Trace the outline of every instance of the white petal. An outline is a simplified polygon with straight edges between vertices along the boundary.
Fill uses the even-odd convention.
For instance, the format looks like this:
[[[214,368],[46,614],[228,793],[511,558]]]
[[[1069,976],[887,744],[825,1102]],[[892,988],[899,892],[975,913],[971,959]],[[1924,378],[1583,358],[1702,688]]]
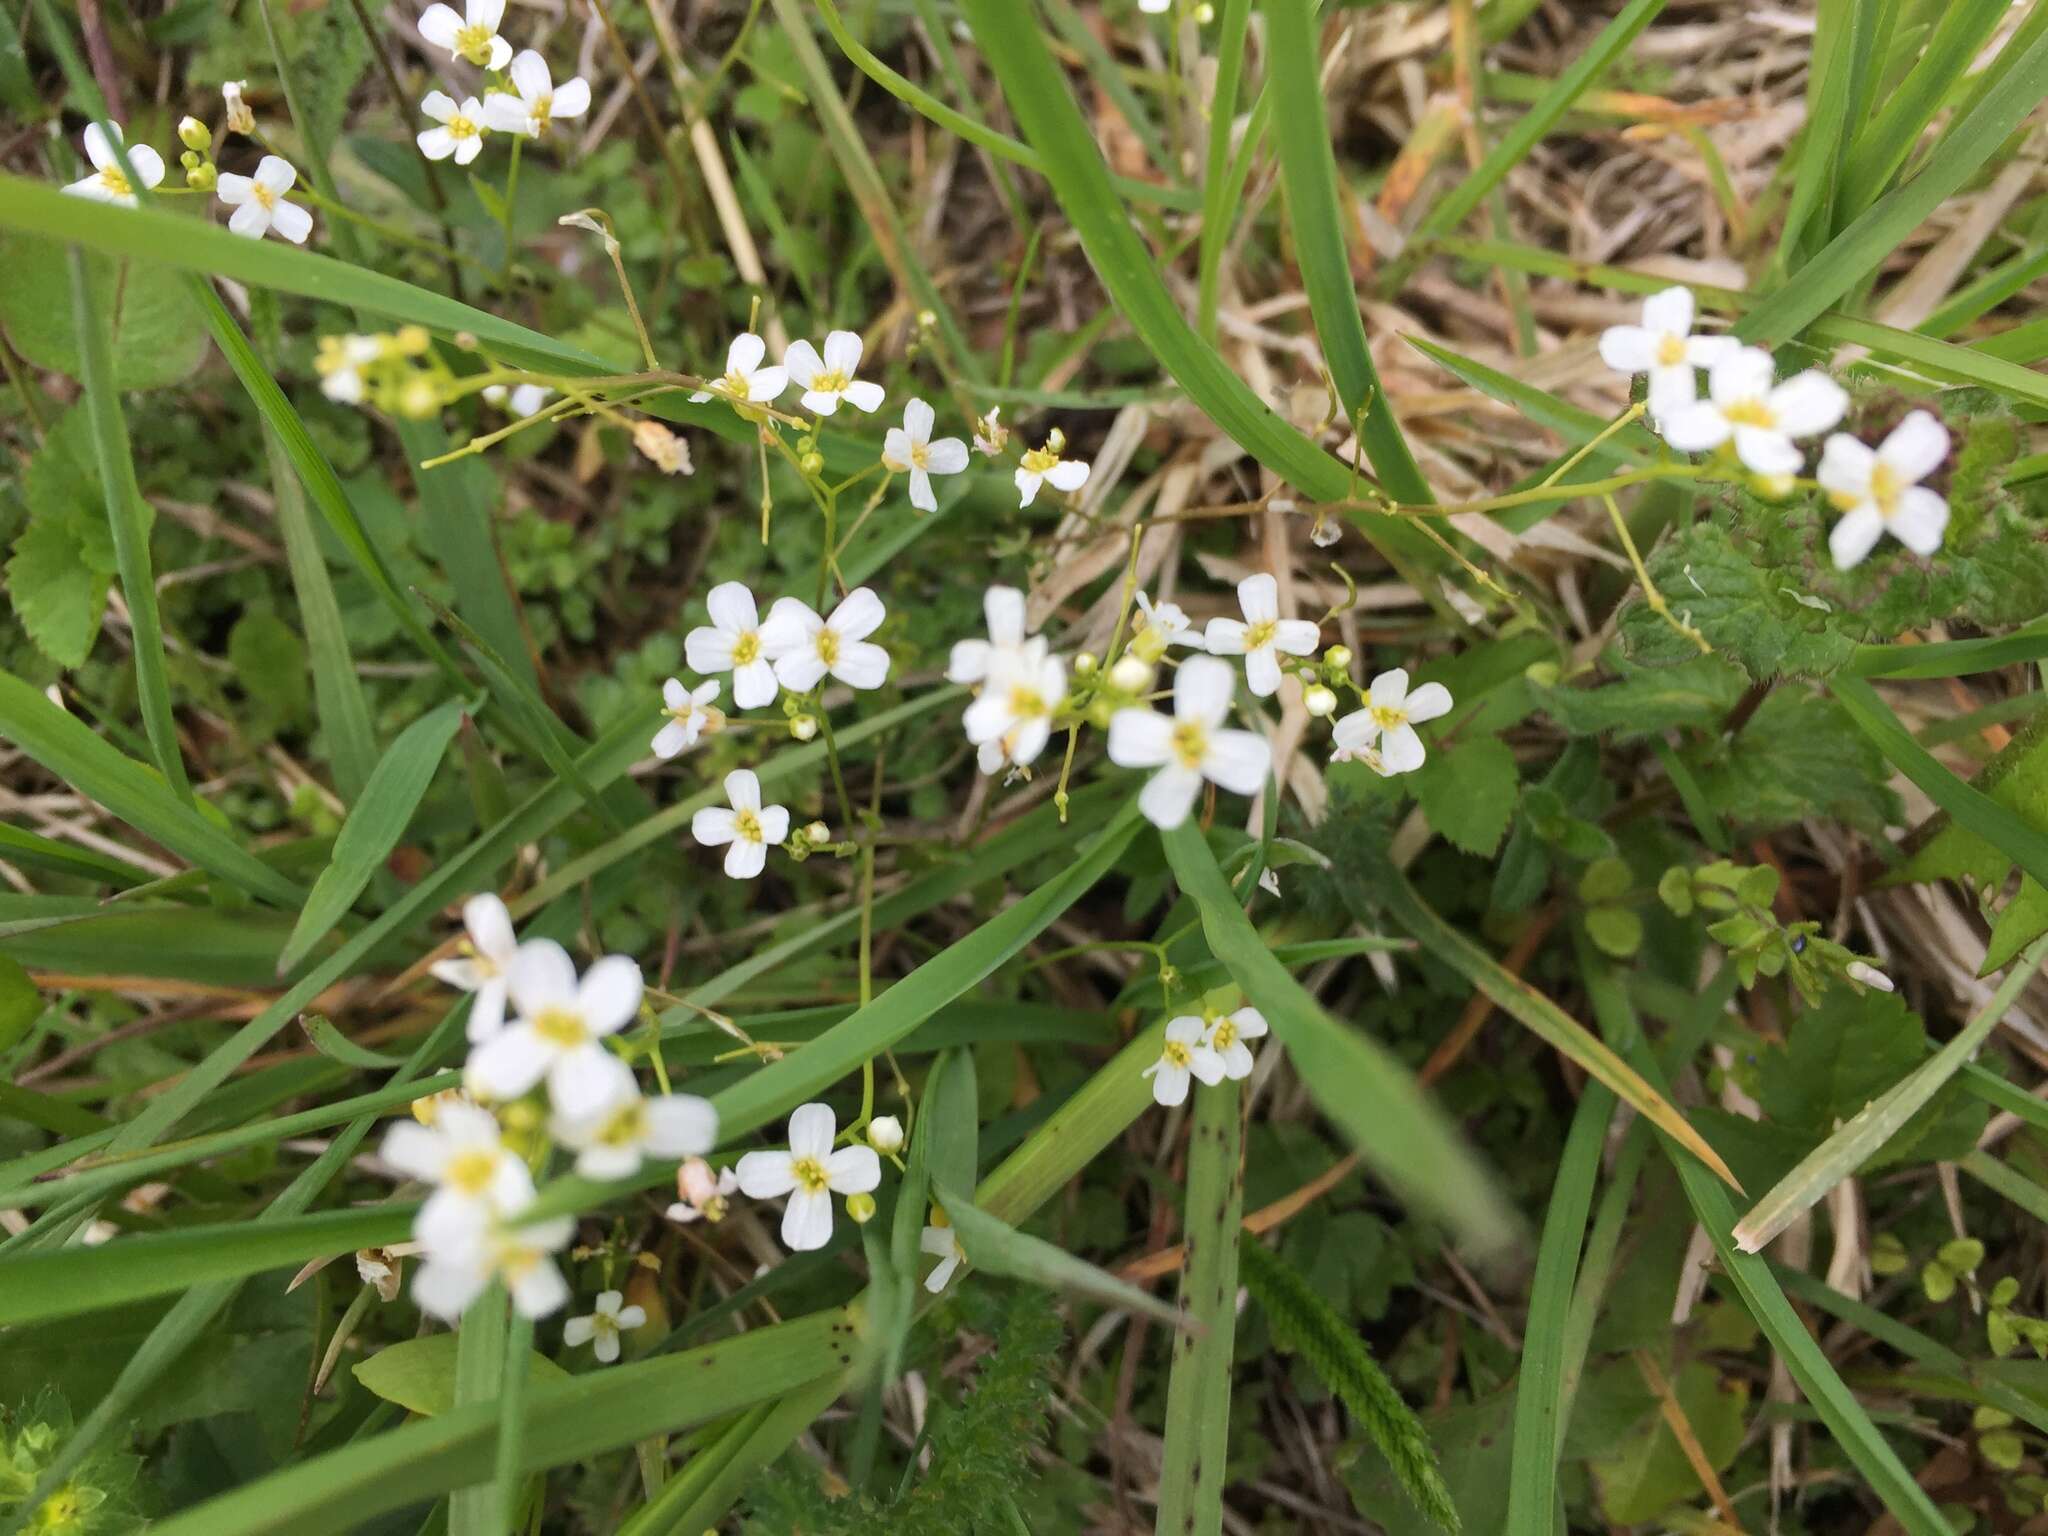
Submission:
[[[948,680],[957,683],[969,683],[981,681],[987,674],[993,649],[986,640],[970,639],[956,642],[952,649],[946,674]]]
[[[1399,710],[1404,704],[1407,695],[1409,678],[1404,668],[1396,668],[1376,676],[1369,685],[1368,696],[1373,706],[1384,709]]]
[[[531,1018],[543,1009],[574,1007],[577,993],[576,969],[573,960],[559,943],[545,938],[531,941],[519,948],[505,970],[511,993],[522,1017]]]
[[[491,51],[488,69],[495,73],[504,71],[512,56],[512,50],[508,42],[501,37],[492,37],[490,45]]]
[[[1212,1048],[1198,1047],[1191,1054],[1191,1073],[1204,1084],[1213,1086],[1223,1080],[1225,1068],[1222,1058]]]
[[[1692,329],[1695,313],[1694,298],[1690,290],[1682,286],[1673,286],[1648,297],[1644,303],[1642,313],[1644,327],[1652,332],[1681,337],[1688,336]]]
[[[1876,462],[1876,454],[1859,440],[1847,433],[1834,433],[1825,442],[1815,478],[1824,490],[1853,501],[1863,499],[1868,493],[1872,471]]]
[[[1254,1007],[1246,1006],[1233,1011],[1228,1017],[1242,1039],[1261,1039],[1269,1033],[1269,1026],[1262,1013]]]
[[[481,1294],[489,1279],[488,1271],[472,1260],[447,1260],[430,1256],[415,1274],[410,1293],[415,1304],[423,1311],[444,1321],[453,1321]]]
[[[418,19],[418,30],[430,44],[454,53],[457,35],[465,24],[463,17],[446,4],[437,3],[429,6]]]
[[[1058,490],[1068,493],[1077,490],[1089,479],[1091,467],[1087,462],[1072,460],[1059,460],[1045,472],[1045,479]]]
[[[806,693],[815,688],[828,670],[825,662],[815,649],[787,651],[774,662],[774,675],[781,686],[795,693]]]
[[[694,813],[691,825],[693,838],[702,846],[715,847],[731,843],[737,835],[737,813],[726,807],[702,807]]]
[[[1804,464],[1804,456],[1785,432],[1739,424],[1734,431],[1734,444],[1738,459],[1751,470],[1762,475],[1794,475]]]
[[[771,402],[784,393],[788,386],[788,375],[785,369],[779,365],[757,369],[748,378],[747,400],[757,403]]]
[[[465,15],[470,25],[481,27],[494,34],[501,25],[505,7],[505,0],[465,0]]]
[[[840,392],[831,392],[809,389],[800,397],[802,405],[819,415],[835,415],[840,396]]]
[[[759,777],[750,769],[737,769],[727,774],[723,785],[728,801],[736,811],[758,811],[762,805]]]
[[[511,81],[523,99],[529,104],[552,93],[553,87],[550,73],[544,57],[534,49],[521,50],[512,61],[510,68]]]
[[[730,581],[715,586],[707,596],[707,607],[712,621],[720,629],[732,635],[759,629],[758,609],[752,593],[742,582]]]
[[[1255,793],[1263,785],[1271,764],[1271,747],[1262,736],[1242,730],[1218,730],[1211,733],[1201,770],[1206,777],[1232,792],[1247,795]]]
[[[1135,707],[1118,710],[1112,717],[1106,751],[1113,762],[1126,768],[1145,768],[1167,763],[1172,757],[1173,720],[1148,708]]]
[[[1177,720],[1216,724],[1228,714],[1235,687],[1233,672],[1228,664],[1209,656],[1195,656],[1181,663],[1176,673],[1174,687],[1174,709]]]
[[[889,653],[882,647],[866,641],[842,642],[839,654],[831,669],[832,675],[854,689],[867,690],[879,688],[886,681],[890,663]]]
[[[474,958],[463,957],[434,961],[429,968],[430,974],[449,985],[463,991],[476,991],[486,979],[484,967]]]
[[[1252,694],[1259,697],[1269,697],[1276,693],[1282,680],[1282,672],[1277,658],[1270,644],[1245,654],[1245,667],[1247,685]]]
[[[578,1006],[589,1029],[599,1035],[613,1033],[635,1019],[645,987],[639,963],[625,955],[608,955],[597,961],[584,975],[578,990]]]
[[[785,595],[775,601],[759,630],[763,653],[772,659],[809,647],[825,626],[825,621],[802,600]]]
[[[1277,620],[1272,640],[1273,649],[1282,653],[1300,656],[1313,654],[1319,643],[1320,633],[1316,624],[1306,619]]]
[[[1657,337],[1643,327],[1632,325],[1617,325],[1602,332],[1598,345],[1599,354],[1608,367],[1625,374],[1645,372],[1655,365],[1657,353]]]
[[[216,196],[224,206],[239,207],[249,202],[252,195],[254,184],[250,177],[224,172],[218,175],[216,185]]]
[[[795,1188],[792,1154],[782,1151],[753,1151],[740,1156],[735,1171],[741,1192],[751,1199],[769,1199],[788,1193]]]
[[[1369,710],[1361,709],[1339,719],[1333,727],[1333,741],[1337,748],[1346,755],[1355,755],[1373,747],[1381,731]]]
[[[550,1103],[558,1114],[570,1120],[589,1118],[616,1102],[622,1087],[630,1087],[630,1075],[622,1081],[621,1073],[627,1070],[617,1057],[593,1042],[559,1054],[547,1073]]]
[[[814,377],[824,371],[824,365],[812,345],[806,340],[800,340],[790,343],[784,354],[783,365],[789,378],[799,385],[807,388]]]
[[[596,1332],[594,1316],[578,1316],[566,1320],[563,1327],[563,1342],[566,1347],[577,1348],[590,1343]]]
[[[303,244],[312,232],[313,220],[311,214],[302,206],[291,202],[279,200],[272,209],[271,227],[276,233],[295,244]]]
[[[733,692],[735,705],[742,709],[760,708],[772,704],[778,695],[779,689],[774,665],[763,657],[733,670]]]
[[[1453,707],[1453,699],[1448,689],[1441,683],[1432,682],[1422,685],[1406,697],[1405,710],[1410,722],[1424,722],[1441,717]]]
[[[1686,345],[1686,362],[1691,366],[1710,370],[1741,349],[1742,343],[1735,337],[1727,335],[1703,335],[1690,338]]]
[[[292,188],[296,180],[296,170],[289,162],[276,155],[265,155],[259,163],[254,179],[274,194],[281,196]]]
[[[1914,410],[1886,437],[1876,454],[1903,479],[1909,482],[1921,481],[1938,468],[1947,456],[1950,444],[1949,432],[1936,417],[1924,410]]]
[[[1915,553],[1924,557],[1931,556],[1940,549],[1949,517],[1949,509],[1945,500],[1932,490],[1915,486],[1905,490],[1889,523],[1889,532]]]
[[[777,805],[770,805],[760,808],[759,819],[764,842],[772,845],[782,843],[787,837],[790,817],[787,808]]]
[[[514,1306],[521,1316],[531,1319],[545,1317],[565,1305],[570,1298],[569,1288],[552,1260],[541,1259],[532,1263],[513,1279],[510,1289]]]
[[[760,366],[766,355],[766,343],[759,335],[749,332],[736,336],[729,346],[726,361],[726,372],[750,377]]]
[[[413,1120],[397,1120],[387,1130],[380,1151],[382,1160],[412,1178],[429,1181],[437,1181],[447,1159],[448,1145],[444,1138],[432,1129]]]
[[[231,232],[247,238],[260,238],[270,227],[271,211],[252,199],[236,209],[230,218],[228,226]]]
[[[646,1109],[648,1126],[647,1147],[663,1157],[677,1158],[707,1152],[716,1144],[718,1123],[716,1111],[707,1100],[689,1095],[667,1095],[647,1101]]]
[[[97,120],[86,125],[83,137],[83,144],[89,162],[98,170],[104,170],[119,165],[112,144],[121,141],[120,129],[116,124],[111,141],[105,128]]]
[[[1161,769],[1149,780],[1139,796],[1139,811],[1157,826],[1167,830],[1176,827],[1186,820],[1203,781],[1199,773],[1177,762]]]
[[[1685,409],[1659,419],[1657,425],[1665,441],[1672,447],[1682,452],[1704,452],[1717,447],[1728,439],[1732,432],[1732,426],[1717,406],[1706,402],[1699,402]]]
[[[734,841],[728,848],[723,861],[723,870],[728,877],[736,879],[755,879],[764,871],[766,860],[765,843],[742,839]]]
[[[926,512],[936,511],[937,505],[929,472],[923,468],[912,468],[908,475],[909,499],[913,507]]]
[[[853,381],[842,392],[842,398],[863,412],[872,413],[881,408],[885,400],[885,392],[880,385],[871,381]]]
[[[1020,494],[1020,508],[1030,506],[1034,500],[1044,476],[1020,467],[1014,472],[1014,482]]]
[[[884,622],[886,610],[878,596],[869,587],[861,586],[850,591],[834,610],[829,621],[829,627],[842,639],[863,640]]]
[[[127,148],[128,159],[135,175],[145,189],[153,189],[162,182],[165,172],[164,162],[156,150],[147,145],[137,144]]]
[[[620,1356],[621,1346],[616,1332],[608,1331],[594,1339],[593,1356],[598,1362],[607,1364],[616,1362]]]
[[[458,107],[455,100],[442,91],[436,90],[430,92],[421,100],[420,109],[422,113],[437,122],[445,123],[458,114]]]
[[[1187,1068],[1161,1064],[1153,1070],[1153,1095],[1157,1104],[1167,1107],[1175,1107],[1185,1102],[1190,1087],[1191,1075]]]
[[[1245,653],[1248,626],[1240,620],[1221,617],[1209,620],[1204,637],[1204,648],[1214,656],[1240,655]]]
[[[953,474],[963,472],[970,462],[970,453],[967,445],[962,439],[947,437],[930,442],[927,453],[927,469],[934,474]]]
[[[879,1187],[881,1175],[879,1156],[871,1146],[853,1145],[835,1151],[825,1160],[829,1187],[840,1194],[866,1193]]]
[[[484,124],[492,131],[530,137],[533,130],[533,120],[529,110],[520,98],[505,92],[493,92],[482,100]]]
[[[1848,408],[1847,392],[1832,379],[1817,370],[1808,370],[1778,386],[1771,393],[1769,399],[1778,429],[1789,437],[1811,436],[1826,431],[1839,423]]]
[[[886,467],[895,472],[903,472],[910,467],[913,445],[906,431],[899,426],[886,429],[881,458]]]
[[[1390,775],[1414,771],[1422,766],[1426,755],[1422,740],[1411,725],[1402,724],[1385,733],[1379,746],[1386,773]]]
[[[1709,395],[1716,405],[1728,406],[1743,401],[1763,398],[1770,392],[1775,372],[1775,364],[1770,354],[1759,348],[1745,346],[1716,364],[1709,373]]]
[[[505,978],[495,977],[486,981],[476,990],[465,1030],[466,1038],[473,1044],[489,1039],[503,1028],[507,1008],[508,988]]]
[[[620,1308],[617,1312],[615,1321],[622,1332],[630,1332],[643,1326],[646,1321],[646,1310],[641,1306],[637,1304]]]
[[[823,360],[827,370],[842,373],[850,377],[857,372],[863,353],[863,341],[858,333],[846,330],[834,330],[827,335],[823,350]]]
[[[659,758],[670,759],[680,754],[692,744],[692,739],[688,731],[680,722],[670,721],[653,737],[650,750]]]
[[[482,1095],[499,1101],[517,1098],[529,1091],[545,1074],[555,1051],[527,1024],[515,1023],[470,1050],[465,1067],[465,1082]]]
[[[1689,362],[1670,367],[1654,366],[1648,370],[1647,407],[1653,419],[1666,419],[1694,405],[1697,400],[1697,384],[1695,367]]]
[[[1830,532],[1829,541],[1830,552],[1837,569],[1847,570],[1860,563],[1874,546],[1884,530],[1884,521],[1874,504],[1864,503],[1856,507],[1838,521]]]
[[[458,142],[446,127],[435,127],[416,134],[416,141],[420,150],[428,159],[437,161],[449,158],[455,153]]]
[[[591,101],[591,89],[587,81],[580,77],[573,77],[554,92],[551,104],[551,119],[573,119],[587,114]]]
[[[791,1114],[788,1124],[788,1140],[792,1156],[813,1158],[822,1161],[829,1157],[836,1134],[836,1117],[830,1106],[819,1101],[801,1105]]]
[[[689,631],[685,637],[685,658],[691,669],[700,672],[719,672],[731,669],[735,634],[714,626],[700,626]]]
[[[1246,621],[1253,624],[1278,619],[1277,579],[1270,573],[1260,572],[1242,579],[1237,586],[1237,596]]]
[[[929,442],[935,423],[935,411],[924,399],[914,397],[905,405],[903,430],[909,442],[921,445]]]
[[[480,954],[502,965],[508,964],[517,951],[518,944],[509,911],[502,899],[493,893],[482,893],[466,899],[462,911],[463,923],[470,940]]]
[[[786,1247],[795,1252],[811,1251],[824,1247],[830,1240],[833,1222],[833,1213],[830,1197],[827,1193],[798,1190],[790,1195],[781,1228],[781,1236]]]

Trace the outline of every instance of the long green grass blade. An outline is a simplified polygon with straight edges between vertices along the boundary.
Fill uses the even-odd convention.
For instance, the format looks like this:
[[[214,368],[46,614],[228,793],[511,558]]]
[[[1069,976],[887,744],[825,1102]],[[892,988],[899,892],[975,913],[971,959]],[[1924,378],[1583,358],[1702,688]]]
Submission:
[[[1819,0],[1816,10],[1813,53],[1808,75],[1805,123],[1798,141],[1792,191],[1781,226],[1776,265],[1781,272],[1796,269],[1800,252],[1808,247],[1808,225],[1816,225],[1823,236],[1830,231],[1836,182],[1848,139],[1856,127],[1849,112],[1859,73],[1860,56],[1868,45],[1869,9],[1859,0]]]
[[[1201,338],[1213,344],[1216,339],[1222,258],[1235,226],[1236,199],[1230,193],[1231,140],[1245,57],[1245,40],[1253,0],[1224,0],[1218,17],[1215,50],[1216,70],[1209,109],[1209,126],[1202,185],[1202,223],[1198,248],[1197,330]]]
[[[976,1206],[971,1195],[942,1181],[934,1180],[931,1193],[946,1213],[972,1266],[977,1270],[1092,1299],[1109,1306],[1137,1311],[1174,1327],[1189,1327],[1189,1320],[1171,1306],[1148,1293],[1072,1255],[1058,1245],[1020,1231]]]

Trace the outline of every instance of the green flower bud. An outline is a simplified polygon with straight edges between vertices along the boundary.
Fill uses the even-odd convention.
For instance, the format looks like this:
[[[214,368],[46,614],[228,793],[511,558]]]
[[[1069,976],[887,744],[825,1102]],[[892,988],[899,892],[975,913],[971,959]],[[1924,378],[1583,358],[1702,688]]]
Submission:
[[[211,148],[212,136],[206,125],[193,116],[187,115],[181,119],[177,129],[177,137],[188,149],[203,153]]]

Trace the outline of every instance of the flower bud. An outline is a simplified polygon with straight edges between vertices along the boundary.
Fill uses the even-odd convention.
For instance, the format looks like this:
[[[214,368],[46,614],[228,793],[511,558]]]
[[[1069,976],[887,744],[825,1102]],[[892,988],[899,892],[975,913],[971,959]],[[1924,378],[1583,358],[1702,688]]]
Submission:
[[[823,472],[824,462],[822,455],[813,449],[801,455],[799,462],[801,470],[805,475],[814,477]]]
[[[1329,647],[1325,652],[1323,659],[1327,666],[1339,672],[1348,672],[1354,658],[1353,654],[1349,647],[1340,644]]]
[[[1310,715],[1319,718],[1328,716],[1334,712],[1338,703],[1337,695],[1325,685],[1318,683],[1309,686],[1305,691],[1303,697],[1304,706]]]
[[[1111,669],[1110,680],[1113,686],[1124,693],[1137,694],[1147,690],[1152,680],[1153,670],[1141,657],[1128,654],[1118,660]]]
[[[812,844],[822,846],[830,840],[830,829],[821,819],[809,824],[804,830],[804,835]]]
[[[1758,475],[1753,478],[1752,485],[1757,495],[1768,501],[1781,501],[1790,496],[1795,486],[1794,476],[1786,475]]]
[[[879,1116],[872,1119],[867,1128],[867,1139],[875,1151],[884,1156],[891,1156],[900,1151],[904,1143],[904,1133],[900,1122],[895,1116]]]
[[[815,718],[808,714],[801,713],[790,717],[790,730],[793,738],[801,742],[808,742],[816,736],[818,728]]]
[[[718,1180],[710,1166],[702,1157],[692,1157],[685,1160],[677,1170],[678,1197],[701,1209],[717,1194]]]
[[[199,152],[206,152],[212,146],[212,134],[205,124],[193,116],[187,115],[178,123],[177,136],[188,149]]]
[[[877,1205],[872,1195],[863,1192],[850,1195],[846,1202],[846,1211],[849,1218],[857,1224],[864,1224],[873,1218],[876,1213]]]
[[[212,191],[217,183],[217,169],[211,162],[203,162],[187,168],[186,181],[187,186],[196,191]]]
[[[1206,26],[1213,22],[1215,14],[1213,5],[1205,2],[1200,4],[1195,9],[1194,16],[1197,24]]]
[[[1099,659],[1091,652],[1083,651],[1076,655],[1073,662],[1073,669],[1076,676],[1085,677],[1093,674],[1099,665]]]
[[[398,411],[408,419],[424,419],[437,414],[441,404],[440,391],[433,378],[425,374],[416,374],[405,382],[398,399]]]
[[[1849,980],[1888,993],[1895,991],[1895,984],[1887,975],[1861,960],[1852,960],[1845,969],[1845,974]]]
[[[1131,654],[1148,663],[1156,663],[1168,648],[1170,639],[1162,630],[1152,624],[1145,624],[1136,631],[1131,640],[1129,649]]]

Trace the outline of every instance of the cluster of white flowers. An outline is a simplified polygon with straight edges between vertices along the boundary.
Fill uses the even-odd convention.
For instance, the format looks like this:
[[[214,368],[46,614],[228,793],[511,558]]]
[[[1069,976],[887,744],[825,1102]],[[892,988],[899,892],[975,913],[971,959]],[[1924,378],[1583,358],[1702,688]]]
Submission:
[[[546,138],[555,120],[579,118],[588,112],[593,97],[588,82],[578,75],[556,86],[544,57],[530,48],[516,54],[499,32],[505,9],[504,0],[467,0],[462,14],[442,2],[431,5],[419,16],[419,32],[429,44],[446,50],[452,58],[488,72],[483,97],[469,95],[459,102],[440,90],[428,93],[419,110],[436,125],[417,134],[418,147],[428,160],[453,159],[458,166],[468,166],[481,152],[486,134],[493,132],[534,139]]]
[[[1796,440],[1826,433],[1840,422],[1850,402],[1842,386],[1815,369],[1778,382],[1771,354],[1726,336],[1694,336],[1695,303],[1690,290],[1674,286],[1645,300],[1641,324],[1610,327],[1599,340],[1601,356],[1616,371],[1647,376],[1647,412],[1651,424],[1671,447],[1687,452],[1729,451],[1773,493],[1783,492],[1807,462]],[[1886,531],[1923,558],[1939,550],[1950,514],[1945,498],[1919,483],[1941,466],[1949,451],[1949,434],[1931,412],[1910,412],[1875,450],[1848,433],[1832,433],[1824,444],[1815,480],[1842,515],[1829,536],[1831,556],[1840,570],[1859,564]],[[1698,399],[1696,369],[1708,371],[1708,398]]]
[[[1255,1062],[1247,1042],[1267,1035],[1268,1023],[1257,1009],[1247,1006],[1226,1014],[1181,1015],[1168,1022],[1160,1058],[1142,1074],[1152,1080],[1153,1099],[1162,1106],[1178,1106],[1186,1100],[1192,1079],[1211,1086],[1226,1080],[1241,1080],[1249,1076]]]

